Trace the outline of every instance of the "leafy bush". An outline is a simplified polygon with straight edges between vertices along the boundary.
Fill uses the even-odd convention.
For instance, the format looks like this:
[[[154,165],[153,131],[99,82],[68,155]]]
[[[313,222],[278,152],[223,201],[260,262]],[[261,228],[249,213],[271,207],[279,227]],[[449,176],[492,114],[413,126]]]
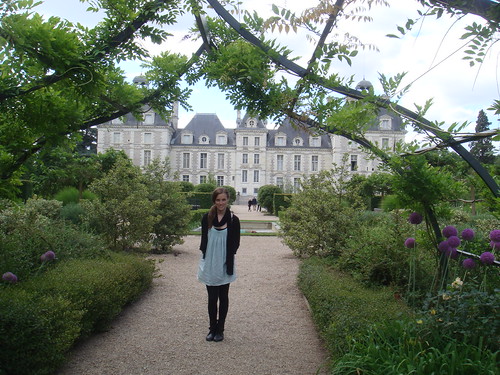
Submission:
[[[75,259],[62,262],[56,267],[25,282],[14,285],[0,285],[0,362],[2,366],[1,374],[41,374],[53,374],[62,362],[67,351],[79,337],[84,337],[95,331],[104,330],[126,304],[137,298],[151,283],[154,271],[154,264],[136,256],[123,254],[111,254],[107,259]]]
[[[272,203],[273,211],[274,215],[279,216],[280,216],[281,218],[280,213],[285,211],[291,204],[293,196],[293,194],[279,194],[275,193],[273,197],[273,205]]]
[[[55,200],[62,202],[64,206],[65,206],[71,203],[75,204],[80,201],[80,193],[78,189],[74,187],[66,187],[57,193],[54,197]],[[92,200],[97,199],[97,196],[88,190],[83,190],[81,199],[87,199]]]
[[[349,342],[365,332],[368,327],[375,323],[397,318],[408,313],[407,308],[400,302],[395,299],[391,290],[387,288],[369,289],[362,286],[349,276],[331,269],[328,259],[313,257],[302,262],[299,275],[299,287],[306,297],[311,307],[314,320],[329,350],[336,356],[343,354],[347,351]]]
[[[330,172],[323,171],[303,182],[301,191],[293,196],[292,204],[280,217],[281,233],[284,243],[288,245],[297,256],[323,255],[338,255],[344,247],[348,237],[354,234],[358,224],[351,219],[361,211],[358,204],[360,203],[359,196],[354,189],[346,191],[342,176],[344,172],[334,170]]]
[[[84,214],[84,209],[77,203],[73,203],[71,202],[62,207],[61,212],[61,218],[67,220],[76,225],[80,225],[82,222],[82,218]]]
[[[134,248],[144,248],[148,246],[151,239],[151,234],[153,230],[153,225],[160,219],[152,214],[155,210],[159,202],[148,200],[148,188],[144,185],[140,168],[132,165],[130,161],[119,158],[114,167],[105,175],[91,184],[90,190],[99,196],[99,200],[93,201],[84,200],[81,204],[85,211],[84,222],[91,228],[102,234],[109,248],[116,250],[128,250]]]
[[[435,270],[435,259],[434,250],[420,249],[415,254],[415,249],[409,249],[404,246],[405,239],[416,235],[413,232],[414,228],[408,223],[407,214],[394,211],[392,213],[372,212],[360,215],[352,220],[359,220],[358,232],[347,240],[345,248],[340,254],[337,265],[342,270],[349,273],[357,279],[368,285],[384,285],[393,287],[401,293],[406,291],[410,282],[416,281],[414,288],[416,293],[413,297],[424,296],[428,293]],[[415,280],[409,280],[410,261],[412,260],[412,250],[415,257]]]
[[[107,253],[102,242],[93,235],[85,232],[65,222],[60,219],[61,202],[38,199],[28,201],[25,206],[16,206],[0,211],[0,247],[2,251],[2,257],[0,257],[0,273],[9,272],[15,273],[20,280],[25,280],[40,270],[41,264],[40,256],[48,251],[53,251],[56,255],[58,261],[73,258],[95,258]]]
[[[209,211],[208,209],[201,209],[197,210],[192,210],[191,213],[190,228],[195,229],[201,226],[201,222],[203,215]]]
[[[273,185],[264,185],[259,188],[258,195],[258,201],[261,207],[265,208],[269,213],[274,213],[274,195],[277,194],[283,193],[282,189],[277,186]]]
[[[351,341],[348,353],[335,361],[332,366],[331,374],[338,375],[380,374],[390,375],[411,374],[444,374],[467,375],[471,374],[493,375],[497,374],[497,360],[498,352],[494,353],[480,346],[476,346],[437,333],[414,321],[400,321],[388,321],[376,327],[371,327],[362,335]]]
[[[82,310],[75,309],[70,301],[60,296],[54,295],[45,295],[35,292],[22,290],[17,284],[16,286],[0,288],[0,348],[0,375],[14,374],[18,375],[47,374],[53,374],[55,369],[63,363],[65,354],[79,336],[81,327],[80,322],[83,314]]]

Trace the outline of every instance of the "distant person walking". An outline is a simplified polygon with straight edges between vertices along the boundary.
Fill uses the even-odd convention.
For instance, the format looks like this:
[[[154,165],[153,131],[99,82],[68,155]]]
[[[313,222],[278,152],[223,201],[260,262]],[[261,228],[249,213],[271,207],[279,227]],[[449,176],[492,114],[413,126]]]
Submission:
[[[253,210],[256,211],[257,207],[257,201],[256,197],[253,197],[252,202]]]
[[[248,202],[248,211],[250,212],[251,211],[252,203],[252,199],[249,199]]]
[[[213,191],[212,196],[213,204],[208,213],[204,215],[201,222],[202,226],[200,249],[203,253],[199,263],[198,280],[206,285],[208,296],[209,331],[206,341],[222,341],[224,337],[224,330],[229,304],[228,296],[230,283],[236,280],[234,261],[235,256],[240,244],[240,222],[238,217],[231,212],[228,206],[229,198],[229,193],[227,189],[220,187]]]

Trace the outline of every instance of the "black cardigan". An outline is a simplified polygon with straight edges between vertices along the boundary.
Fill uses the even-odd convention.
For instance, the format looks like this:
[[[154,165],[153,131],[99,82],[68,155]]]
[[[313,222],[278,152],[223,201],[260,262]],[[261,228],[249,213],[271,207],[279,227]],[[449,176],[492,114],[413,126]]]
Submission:
[[[226,257],[227,275],[233,275],[234,271],[234,256],[239,248],[240,242],[240,223],[239,218],[235,215],[231,213],[231,220],[228,221],[227,226],[227,240]],[[203,254],[203,258],[205,257],[208,240],[208,212],[202,217],[201,226],[202,224],[200,249]]]

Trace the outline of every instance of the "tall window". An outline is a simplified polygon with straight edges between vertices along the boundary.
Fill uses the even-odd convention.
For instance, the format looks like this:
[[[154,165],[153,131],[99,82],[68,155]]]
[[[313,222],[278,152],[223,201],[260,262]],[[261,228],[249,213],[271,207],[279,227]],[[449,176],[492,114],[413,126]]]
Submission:
[[[382,138],[382,149],[388,149],[389,147],[389,138]]]
[[[254,164],[260,164],[260,154],[254,154]]]
[[[295,155],[294,158],[294,171],[300,171],[301,169],[301,155]]]
[[[183,175],[182,177],[182,181],[186,182],[190,182],[190,176],[188,175]]]
[[[283,146],[287,145],[285,143],[285,137],[281,136],[277,136],[279,137],[276,137],[276,146]]]
[[[246,137],[243,137],[243,146],[248,146],[248,137],[244,136]]]
[[[358,163],[357,156],[358,155],[351,155],[351,171],[356,171],[358,167],[357,161]]]
[[[227,144],[226,136],[224,135],[218,135],[217,138],[217,144],[223,145]]]
[[[300,178],[294,178],[294,192],[298,192],[300,188]]]
[[[255,146],[259,146],[260,144],[260,137],[255,137],[254,140],[254,144]]]
[[[217,159],[217,163],[218,169],[224,169],[224,155],[223,153],[219,153]]]
[[[190,154],[188,153],[183,153],[183,168],[187,169],[190,168]]]
[[[318,171],[319,157],[317,155],[313,155],[311,158],[311,171]]]
[[[192,142],[192,138],[194,137],[190,134],[186,134],[182,135],[182,144],[191,144]]]
[[[248,154],[244,154],[246,153],[242,154],[242,163],[244,164],[248,164]]]
[[[114,132],[113,135],[113,143],[121,143],[121,133],[119,132]]]
[[[151,144],[152,142],[152,133],[144,133],[144,140],[143,138],[144,144]]]
[[[284,155],[277,155],[277,169],[278,171],[282,171],[283,170],[284,160]]]
[[[151,151],[149,150],[144,150],[144,165],[146,166],[150,164],[151,162]]]
[[[283,177],[277,177],[276,180],[276,184],[279,188],[283,189],[284,187],[284,182]]]
[[[200,168],[204,168],[203,169],[207,168],[208,165],[207,160],[207,153],[201,153],[200,156]]]
[[[254,170],[254,182],[259,182],[259,170]]]
[[[207,181],[207,176],[200,176],[200,184],[202,183],[206,183]]]
[[[244,183],[248,182],[248,171],[246,170],[242,170],[242,182]]]
[[[224,176],[217,176],[217,186],[223,186],[224,184]]]

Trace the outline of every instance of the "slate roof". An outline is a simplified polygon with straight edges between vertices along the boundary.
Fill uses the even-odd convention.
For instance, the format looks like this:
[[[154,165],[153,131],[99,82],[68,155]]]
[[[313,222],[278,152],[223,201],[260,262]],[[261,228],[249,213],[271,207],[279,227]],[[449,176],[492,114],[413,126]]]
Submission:
[[[235,146],[235,137],[233,129],[226,129],[223,125],[218,117],[215,113],[197,113],[185,127],[176,131],[172,140],[171,144],[176,145],[182,145],[181,141],[183,133],[187,132],[193,135],[193,143],[189,145],[210,146]],[[227,135],[227,145],[216,145],[216,138],[217,134],[222,132]],[[199,142],[200,136],[207,136],[210,142],[205,144]]]
[[[237,124],[237,128],[240,129],[244,128],[253,129],[257,128],[258,129],[266,129],[266,125],[265,124],[262,120],[255,116],[250,116],[248,113],[244,115],[243,119]],[[251,128],[247,126],[247,121],[251,118],[253,118],[257,120],[257,124],[256,127],[253,127]]]
[[[144,124],[143,121],[136,118],[134,116],[132,113],[127,113],[124,117],[123,125],[134,126],[170,126],[170,124],[165,121],[159,114],[153,111],[149,112],[151,108],[148,106],[143,106],[142,108],[142,112],[148,112],[148,114],[152,114],[154,115],[154,119],[153,123],[149,124]]]
[[[306,131],[292,125],[291,121],[287,117],[283,122],[277,129],[269,131],[268,146],[271,147],[279,147],[283,148],[287,147],[302,148],[306,148],[313,147],[309,145],[309,137],[315,135],[312,131],[310,134]],[[326,134],[322,133],[316,135],[321,138],[321,146],[314,148],[327,148],[331,149],[332,146],[330,137]],[[286,145],[282,146],[275,146],[275,136],[279,133],[284,133],[286,136]],[[301,137],[303,142],[302,141],[302,146],[293,145],[293,140],[298,137]]]

